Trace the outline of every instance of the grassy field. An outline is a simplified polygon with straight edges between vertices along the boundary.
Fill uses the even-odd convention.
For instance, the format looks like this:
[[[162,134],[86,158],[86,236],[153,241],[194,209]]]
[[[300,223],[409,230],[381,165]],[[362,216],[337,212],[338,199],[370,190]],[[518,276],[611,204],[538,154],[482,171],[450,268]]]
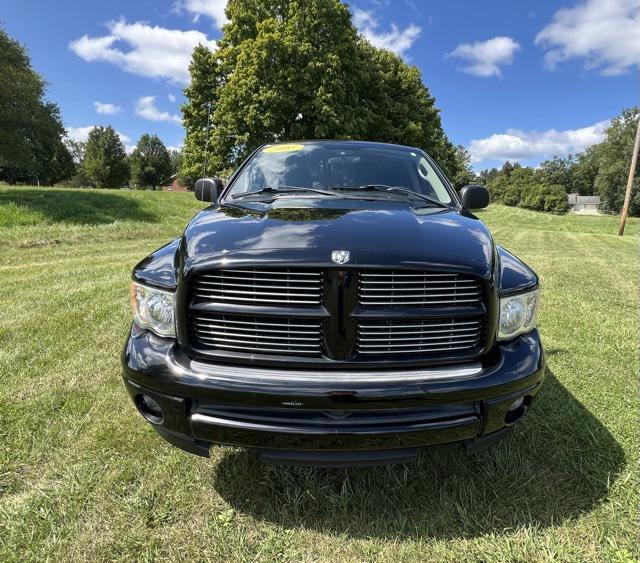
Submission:
[[[119,354],[130,322],[128,291],[130,270],[145,254],[178,235],[189,217],[201,206],[190,194],[97,191],[0,187],[0,561],[58,560],[67,561],[137,560],[422,561],[631,561],[638,557],[639,456],[638,315],[639,220],[630,220],[625,238],[616,237],[616,217],[559,217],[495,206],[481,213],[498,241],[538,270],[544,288],[540,326],[548,357],[548,376],[538,403],[510,438],[491,451],[469,458],[456,445],[427,449],[415,465],[351,470],[319,470],[262,466],[254,453],[234,448],[214,448],[211,460],[189,456],[164,443],[135,411],[120,380]]]

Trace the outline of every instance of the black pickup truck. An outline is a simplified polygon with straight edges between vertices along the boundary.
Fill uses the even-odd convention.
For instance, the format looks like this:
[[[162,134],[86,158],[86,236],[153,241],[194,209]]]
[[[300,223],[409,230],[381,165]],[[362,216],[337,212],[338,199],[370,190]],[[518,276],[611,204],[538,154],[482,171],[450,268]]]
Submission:
[[[134,269],[131,294],[134,320],[122,354],[124,382],[138,410],[163,438],[186,451],[207,456],[213,443],[257,448],[264,462],[324,466],[368,465],[411,461],[422,446],[460,441],[471,453],[495,444],[528,411],[544,379],[544,357],[536,325],[539,297],[538,276],[520,260],[496,244],[487,228],[471,211],[488,205],[489,193],[481,186],[466,186],[458,194],[433,160],[419,148],[378,143],[347,141],[302,141],[266,145],[253,152],[224,185],[217,177],[197,181],[196,198],[212,203],[192,219],[181,236],[142,260]]]

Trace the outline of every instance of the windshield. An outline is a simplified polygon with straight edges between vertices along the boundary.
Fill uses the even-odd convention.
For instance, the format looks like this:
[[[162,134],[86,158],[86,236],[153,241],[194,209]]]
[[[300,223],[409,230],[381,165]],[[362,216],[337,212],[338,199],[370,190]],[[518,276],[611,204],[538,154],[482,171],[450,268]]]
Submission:
[[[421,151],[404,147],[371,145],[367,146],[345,143],[324,143],[279,144],[268,145],[252,158],[235,180],[228,195],[237,196],[244,193],[289,187],[308,188],[319,190],[339,190],[350,194],[368,186],[400,187],[425,196],[444,204],[452,203],[451,195],[433,167]]]

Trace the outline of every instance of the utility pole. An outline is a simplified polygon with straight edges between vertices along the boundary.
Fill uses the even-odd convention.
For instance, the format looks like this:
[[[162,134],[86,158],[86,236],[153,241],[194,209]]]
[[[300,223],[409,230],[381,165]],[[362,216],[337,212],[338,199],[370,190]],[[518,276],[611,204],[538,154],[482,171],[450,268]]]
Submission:
[[[618,236],[623,236],[630,203],[633,183],[637,164],[638,154],[640,146],[640,113],[638,116],[638,122],[632,157],[630,170],[626,190],[625,199],[621,215],[621,219]]]

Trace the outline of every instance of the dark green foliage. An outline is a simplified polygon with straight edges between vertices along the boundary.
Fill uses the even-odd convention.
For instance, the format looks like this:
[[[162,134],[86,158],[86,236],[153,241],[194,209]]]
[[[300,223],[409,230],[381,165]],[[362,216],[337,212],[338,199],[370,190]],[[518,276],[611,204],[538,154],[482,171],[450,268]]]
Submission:
[[[451,179],[456,189],[460,189],[464,186],[478,182],[478,178],[473,170],[471,166],[471,156],[465,147],[461,145],[455,146],[456,174]]]
[[[573,155],[569,155],[565,157],[560,157],[556,156],[549,160],[542,162],[537,169],[537,176],[541,183],[548,185],[559,185],[564,187],[566,193],[574,193],[578,192],[577,183],[575,177],[575,173],[577,157]]]
[[[539,211],[544,211],[554,213],[565,213],[568,209],[567,195],[564,186],[557,184],[547,184],[540,181],[540,172],[536,170],[507,162],[500,172],[496,174],[489,184],[492,201],[510,206],[517,206]]]
[[[583,152],[576,156],[576,161],[573,168],[574,186],[575,191],[581,195],[593,195],[594,191],[595,179],[598,173],[598,163],[595,157],[599,145],[595,145],[588,148]]]
[[[125,148],[118,135],[110,125],[106,127],[94,127],[90,132],[85,147],[82,169],[91,186],[99,188],[118,188],[124,186],[128,183],[130,173]]]
[[[539,184],[528,187],[527,191],[523,193],[520,202],[520,206],[529,209],[554,213],[566,213],[569,209],[565,187],[558,184]]]
[[[71,156],[62,140],[65,134],[58,106],[44,100],[45,83],[41,76],[32,69],[29,57],[25,49],[18,43],[9,37],[4,30],[0,28],[0,179],[11,183],[24,182],[51,185],[72,175],[74,171],[74,164]]]
[[[607,130],[605,140],[593,148],[591,155],[597,167],[597,172],[594,182],[595,192],[601,197],[604,210],[619,213],[623,204],[638,120],[640,116],[640,106],[624,110],[621,115],[614,119],[611,125]],[[632,194],[632,205],[629,213],[636,215],[640,214],[640,158],[635,173],[635,179]]]
[[[513,206],[517,206],[520,202],[522,189],[528,185],[534,184],[534,175],[533,170],[521,167],[518,163],[511,164],[508,160],[488,184],[492,202]]]
[[[179,174],[182,166],[182,150],[170,150],[169,153],[171,168],[170,175]]]
[[[209,174],[224,175],[233,169],[254,149],[263,143],[295,139],[332,138],[377,140],[418,146],[428,151],[452,177],[457,173],[457,164],[454,149],[443,132],[435,101],[423,83],[418,69],[407,65],[393,53],[375,48],[357,35],[347,6],[338,0],[319,0],[312,2],[297,0],[230,0],[227,7],[228,24],[215,54],[202,46],[194,50],[190,69],[192,82],[185,90],[187,102],[182,109],[187,132],[180,178],[190,184],[203,173],[207,104],[212,103],[211,131],[209,141]]]
[[[172,164],[170,155],[161,139],[155,135],[144,134],[140,139],[130,158],[131,176],[131,181],[132,187],[143,189],[148,188],[154,189],[167,181],[172,174]]]

